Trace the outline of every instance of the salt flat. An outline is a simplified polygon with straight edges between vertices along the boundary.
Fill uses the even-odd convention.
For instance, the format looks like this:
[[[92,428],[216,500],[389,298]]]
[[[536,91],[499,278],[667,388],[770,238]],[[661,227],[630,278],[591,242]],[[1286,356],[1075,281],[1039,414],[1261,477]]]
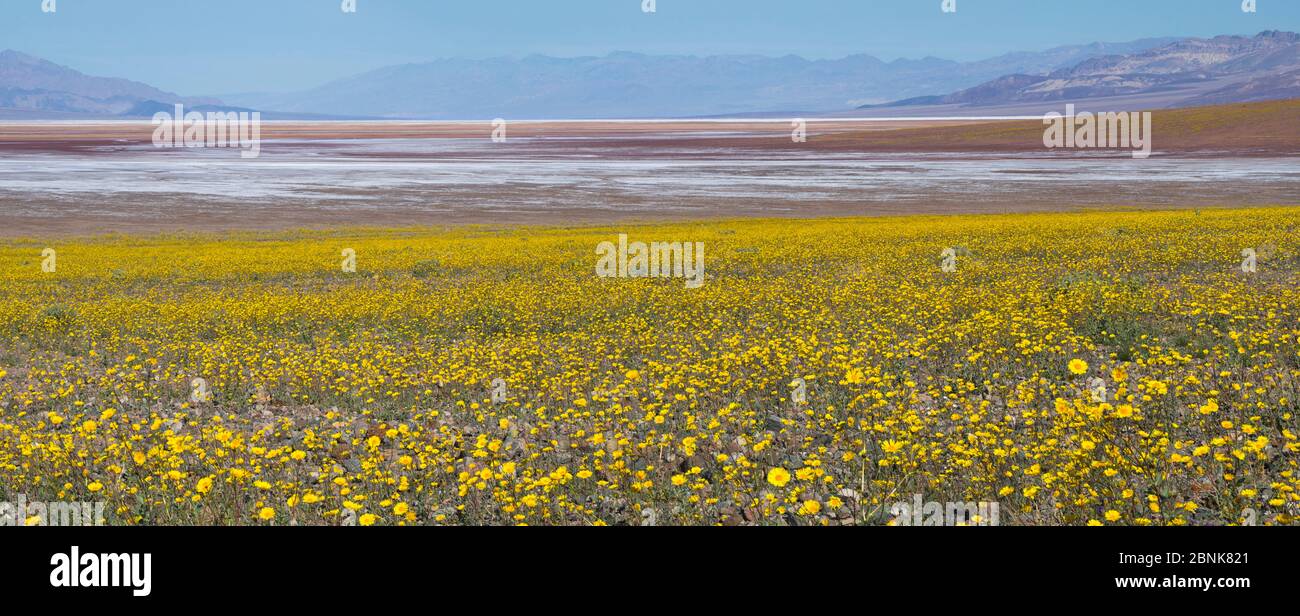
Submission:
[[[990,123],[858,122],[842,121],[810,124],[808,143],[793,143],[786,124],[772,122],[526,123],[512,127],[505,142],[493,142],[488,123],[412,123],[270,124],[258,158],[242,159],[237,149],[155,148],[148,140],[148,123],[0,125],[0,210],[6,219],[0,235],[31,236],[109,232],[393,225],[573,223],[725,217],[794,217],[1001,212],[1110,207],[1149,208],[1300,203],[1300,168],[1291,152],[1243,149],[1220,151],[1163,151],[1158,138],[1154,157],[1136,161],[1124,150],[1049,150],[1028,144],[921,149],[897,145],[901,134],[977,129]]]

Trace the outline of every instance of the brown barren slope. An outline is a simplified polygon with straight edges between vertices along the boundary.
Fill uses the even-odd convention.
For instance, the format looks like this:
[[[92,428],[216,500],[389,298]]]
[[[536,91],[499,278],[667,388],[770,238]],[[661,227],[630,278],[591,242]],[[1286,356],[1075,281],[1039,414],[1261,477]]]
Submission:
[[[1300,99],[1152,111],[1152,122],[1155,150],[1161,152],[1224,152],[1275,154],[1300,154]],[[811,143],[816,147],[830,150],[937,151],[1020,151],[1041,149],[1044,130],[1043,121],[996,121],[946,127],[908,128],[883,133],[850,131],[821,135]]]

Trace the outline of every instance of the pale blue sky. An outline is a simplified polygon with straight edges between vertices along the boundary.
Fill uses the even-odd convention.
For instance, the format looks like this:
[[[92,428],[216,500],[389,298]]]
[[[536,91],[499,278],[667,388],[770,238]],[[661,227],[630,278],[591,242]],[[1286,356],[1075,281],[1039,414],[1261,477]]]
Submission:
[[[618,50],[696,55],[746,53],[826,58],[865,52],[883,59],[933,57],[967,60],[1069,44],[1163,36],[1211,36],[1219,34],[1252,34],[1269,29],[1300,31],[1300,0],[1259,0],[1256,14],[1242,13],[1240,0],[957,0],[957,13],[943,14],[940,0],[658,0],[655,14],[642,13],[642,0],[358,0],[355,15],[340,11],[341,0],[57,0],[57,13],[42,13],[40,0],[0,0],[0,46],[40,56],[91,74],[126,77],[186,95],[296,90],[385,65],[447,57],[482,57],[536,53],[565,56],[598,55]]]

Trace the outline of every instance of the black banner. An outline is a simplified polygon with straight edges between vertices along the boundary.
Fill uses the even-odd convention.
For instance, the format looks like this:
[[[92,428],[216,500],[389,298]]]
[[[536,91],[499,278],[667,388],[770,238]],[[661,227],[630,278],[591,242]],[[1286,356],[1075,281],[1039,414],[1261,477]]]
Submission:
[[[834,532],[792,528],[759,530],[676,528],[611,529],[305,528],[46,528],[5,530],[0,580],[8,599],[45,605],[179,606],[207,596],[233,606],[337,607],[346,604],[374,606],[452,592],[465,598],[527,603],[557,596],[618,599],[685,588],[710,589],[709,598],[723,606],[760,600],[769,593],[815,593],[819,602],[847,600],[836,592],[860,592],[865,582],[882,597],[922,597],[928,606],[1059,600],[1063,597],[1164,602],[1199,605],[1288,597],[1294,569],[1287,529],[1200,528],[1184,529],[996,528],[842,529]]]

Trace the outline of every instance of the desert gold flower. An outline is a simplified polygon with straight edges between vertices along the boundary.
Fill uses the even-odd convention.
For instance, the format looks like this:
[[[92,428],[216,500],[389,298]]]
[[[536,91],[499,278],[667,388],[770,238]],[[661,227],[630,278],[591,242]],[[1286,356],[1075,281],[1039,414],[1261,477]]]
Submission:
[[[378,524],[779,524],[860,520],[916,493],[1001,504],[1001,524],[1237,525],[1241,509],[1256,509],[1260,525],[1295,524],[1300,482],[1293,385],[1300,380],[1300,300],[1296,291],[1297,207],[1242,210],[1061,213],[928,219],[921,234],[914,219],[692,222],[647,224],[647,234],[705,240],[717,277],[704,294],[644,281],[598,281],[589,273],[588,248],[610,236],[599,228],[421,229],[198,235],[186,239],[112,236],[68,241],[72,259],[57,281],[39,276],[24,245],[0,247],[0,363],[0,485],[45,501],[103,500],[107,524],[221,524],[282,519],[303,525]],[[980,248],[959,277],[943,276],[932,257],[950,237]],[[1268,242],[1280,253],[1265,272],[1247,278],[1235,270],[1242,248]],[[335,276],[334,245],[344,240],[367,256],[368,276]],[[200,377],[213,396],[198,405],[190,399]],[[293,514],[260,517],[275,502]],[[493,396],[497,378],[507,385],[505,400]]]

